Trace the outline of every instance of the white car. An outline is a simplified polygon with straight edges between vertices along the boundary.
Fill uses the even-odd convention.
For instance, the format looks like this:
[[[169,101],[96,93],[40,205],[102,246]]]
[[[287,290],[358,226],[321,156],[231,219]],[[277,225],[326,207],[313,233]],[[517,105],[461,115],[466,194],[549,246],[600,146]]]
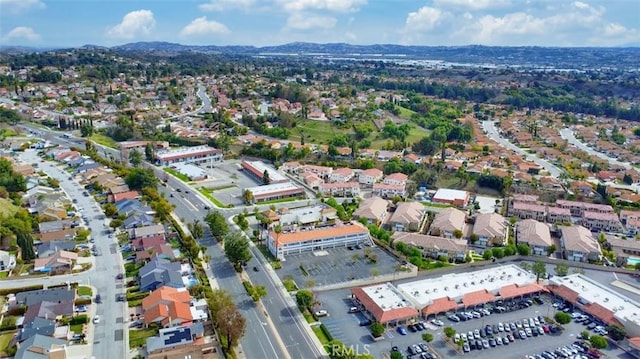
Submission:
[[[98,324],[100,321],[100,316],[96,315],[93,319],[93,323],[96,324]]]
[[[438,326],[443,326],[444,324],[444,322],[440,320],[436,319],[432,319],[430,322],[435,325]]]

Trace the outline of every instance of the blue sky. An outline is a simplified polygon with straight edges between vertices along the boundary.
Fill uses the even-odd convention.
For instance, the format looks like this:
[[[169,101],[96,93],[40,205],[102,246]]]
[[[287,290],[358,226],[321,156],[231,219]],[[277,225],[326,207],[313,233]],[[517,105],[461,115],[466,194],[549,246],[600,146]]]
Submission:
[[[421,45],[466,45],[471,44],[517,46],[640,46],[640,0],[197,0],[0,0],[0,44],[30,46],[78,46],[89,44],[109,46],[139,41],[163,41],[202,45],[276,45],[296,41],[319,42],[344,42],[356,44],[387,43]]]

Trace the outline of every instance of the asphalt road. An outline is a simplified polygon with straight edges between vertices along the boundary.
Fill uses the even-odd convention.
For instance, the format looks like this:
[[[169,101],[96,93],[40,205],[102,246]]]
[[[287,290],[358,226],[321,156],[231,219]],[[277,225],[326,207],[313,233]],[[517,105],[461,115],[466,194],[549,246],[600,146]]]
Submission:
[[[52,277],[51,281],[59,280],[63,284],[66,280],[76,281],[82,284],[93,286],[101,296],[103,302],[96,305],[96,314],[101,317],[101,322],[94,327],[94,340],[93,353],[96,358],[105,358],[112,357],[113,353],[121,353],[123,357],[127,356],[127,346],[125,342],[123,323],[125,318],[125,303],[115,301],[116,292],[117,274],[123,272],[123,264],[121,255],[117,250],[116,239],[111,239],[104,233],[106,222],[95,218],[103,214],[98,204],[93,197],[86,197],[82,195],[83,189],[78,182],[69,179],[69,174],[51,162],[39,163],[40,159],[34,150],[28,150],[21,154],[24,161],[30,163],[38,163],[40,170],[44,170],[48,175],[58,180],[63,191],[71,198],[77,200],[76,207],[90,220],[85,224],[91,231],[91,237],[95,240],[95,244],[99,250],[100,255],[95,258],[95,267],[91,272],[83,273],[64,278]],[[52,285],[49,279],[45,285]]]
[[[483,121],[482,126],[488,136],[495,141],[500,145],[526,157],[528,160],[532,161],[540,166],[544,168],[549,172],[551,176],[559,178],[563,170],[551,163],[534,155],[527,152],[522,149],[501,136],[495,126],[495,121]]]
[[[608,162],[622,167],[626,169],[633,169],[637,171],[639,170],[626,162],[622,162],[605,154],[594,149],[588,146],[575,137],[573,131],[569,128],[565,128],[560,131],[561,137],[566,140],[571,144],[575,146],[579,149],[585,152],[591,156],[596,156]]]

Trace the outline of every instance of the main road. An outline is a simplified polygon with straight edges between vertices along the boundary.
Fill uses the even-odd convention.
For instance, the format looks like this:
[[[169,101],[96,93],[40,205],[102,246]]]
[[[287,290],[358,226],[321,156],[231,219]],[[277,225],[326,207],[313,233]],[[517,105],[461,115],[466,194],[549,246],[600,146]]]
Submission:
[[[482,127],[487,135],[501,146],[509,149],[523,156],[528,160],[532,161],[547,170],[551,176],[558,178],[564,171],[550,162],[530,153],[529,153],[502,137],[495,126],[495,121],[482,121]]]

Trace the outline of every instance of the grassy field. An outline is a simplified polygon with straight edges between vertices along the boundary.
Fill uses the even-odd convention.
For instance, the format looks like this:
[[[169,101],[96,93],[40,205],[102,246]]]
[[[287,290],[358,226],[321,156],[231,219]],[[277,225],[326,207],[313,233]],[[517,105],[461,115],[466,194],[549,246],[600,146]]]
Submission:
[[[320,341],[323,345],[328,343],[329,341],[329,340],[324,333],[320,328],[320,326],[314,326],[313,329],[314,332]]]
[[[403,118],[408,119],[414,114],[416,114],[416,112],[414,111],[401,106],[396,106],[397,110],[398,108],[400,112],[399,115],[399,117]]]
[[[150,337],[155,336],[158,332],[156,328],[152,328],[148,329],[130,330],[129,333],[129,343],[131,348],[137,348],[146,345],[146,339]]]
[[[301,141],[300,130],[304,131],[305,137],[305,143],[327,144],[330,139],[334,137],[334,135],[344,133],[352,133],[352,130],[342,130],[334,126],[331,121],[299,120],[295,129],[292,129],[289,138],[290,140]]]
[[[10,199],[0,198],[0,216],[3,217],[13,217],[14,214],[18,211],[19,207],[15,206]]]
[[[77,288],[77,292],[79,296],[84,296],[84,295],[88,296],[92,296],[92,290],[90,287],[84,286],[80,286]]]
[[[411,129],[406,139],[406,143],[412,144],[420,140],[424,137],[428,136],[430,132],[415,125],[410,125]],[[389,139],[375,139],[379,132],[375,132],[370,135],[369,139],[371,140],[371,148],[378,150],[382,149],[387,143]]]
[[[8,348],[11,341],[14,335],[14,333],[6,333],[1,335],[0,336],[0,353],[5,353],[6,349]]]
[[[115,141],[111,138],[107,136],[100,133],[95,133],[89,138],[92,140],[101,145],[112,148],[116,149],[119,147],[117,142]]]

